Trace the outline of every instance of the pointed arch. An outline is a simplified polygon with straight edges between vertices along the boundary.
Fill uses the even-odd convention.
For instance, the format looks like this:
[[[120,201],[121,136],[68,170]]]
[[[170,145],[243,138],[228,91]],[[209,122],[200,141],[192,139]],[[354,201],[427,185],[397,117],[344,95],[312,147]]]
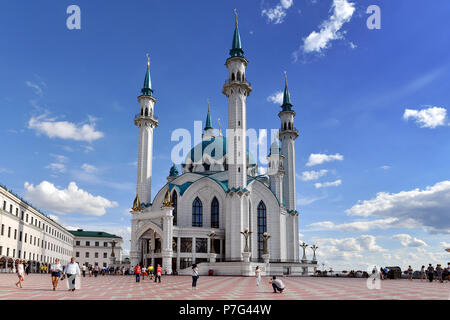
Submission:
[[[203,206],[201,200],[197,197],[196,197],[192,205],[192,226],[195,227],[202,227],[203,225]]]
[[[214,197],[211,203],[211,228],[219,228],[219,214],[220,210],[219,203],[216,197]]]
[[[145,111],[145,116],[148,116],[148,108],[146,108]]]
[[[241,74],[239,70],[237,73],[237,81],[241,81]]]
[[[231,80],[234,81],[235,81],[235,75],[236,74],[232,73]]]
[[[177,224],[177,203],[178,201],[177,196],[177,192],[174,190],[172,194],[172,201],[174,209],[173,212],[173,225],[176,226]]]
[[[258,205],[257,210],[257,227],[258,249],[258,258],[262,258],[263,253],[264,245],[262,237],[265,232],[267,232],[267,216],[266,207],[265,203],[261,200]]]

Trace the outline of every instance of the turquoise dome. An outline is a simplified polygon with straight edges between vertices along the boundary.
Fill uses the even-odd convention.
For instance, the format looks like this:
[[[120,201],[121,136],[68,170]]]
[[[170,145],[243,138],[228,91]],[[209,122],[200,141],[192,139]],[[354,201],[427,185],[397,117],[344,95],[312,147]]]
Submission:
[[[227,138],[222,136],[212,137],[212,138],[208,140],[204,140],[193,148],[191,150],[186,158],[186,162],[196,162],[201,160],[205,151],[210,153],[210,157],[215,160],[219,160],[227,154]],[[254,158],[251,153],[247,149],[247,156],[250,167],[256,165]]]

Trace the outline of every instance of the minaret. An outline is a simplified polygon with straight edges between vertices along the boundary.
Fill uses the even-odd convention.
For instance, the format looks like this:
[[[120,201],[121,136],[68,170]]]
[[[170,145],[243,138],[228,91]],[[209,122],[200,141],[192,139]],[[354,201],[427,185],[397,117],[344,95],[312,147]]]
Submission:
[[[156,102],[151,85],[150,70],[150,59],[147,53],[147,69],[144,82],[144,85],[141,91],[143,93],[138,97],[138,101],[140,104],[140,113],[135,116],[134,123],[139,129],[138,155],[137,168],[137,184],[136,189],[137,197],[142,205],[148,206],[151,202],[151,189],[152,167],[153,139],[153,129],[158,126],[158,121],[154,116],[154,106]]]
[[[279,135],[281,142],[281,153],[284,158],[284,163],[283,165],[285,172],[283,180],[283,199],[288,215],[286,219],[286,258],[289,260],[299,260],[298,235],[298,213],[296,209],[296,183],[295,160],[295,141],[300,134],[294,126],[294,118],[296,114],[293,110],[287,83],[287,77],[285,72],[285,86],[283,98],[282,110],[278,115],[281,121],[281,127]]]
[[[204,132],[202,136],[202,140],[208,140],[214,137],[214,129],[212,126],[210,111],[210,103],[208,99],[208,110]]]
[[[242,48],[238,26],[237,13],[235,9],[236,18],[235,25],[235,30],[232,44],[232,48],[229,53],[230,55],[225,64],[229,71],[229,76],[223,87],[222,93],[226,95],[228,99],[228,114],[227,155],[228,168],[229,188],[241,189],[246,188],[247,183],[246,134],[246,99],[252,90],[251,84],[246,81],[246,69],[248,62],[244,57],[244,52]]]
[[[284,166],[285,174],[283,182],[283,196],[285,207],[290,211],[296,211],[296,184],[295,161],[295,141],[300,134],[294,126],[294,118],[296,114],[295,111],[293,111],[287,84],[287,77],[285,72],[285,86],[283,98],[282,110],[278,115],[281,121],[281,127],[279,135],[281,142],[281,153],[284,157]]]
[[[246,228],[250,228],[249,221],[249,206],[247,184],[246,119],[246,99],[252,90],[251,86],[246,80],[246,69],[248,62],[244,57],[244,52],[242,48],[238,26],[237,12],[235,8],[236,19],[232,47],[229,52],[230,56],[227,60],[225,64],[230,74],[223,87],[222,93],[226,95],[228,99],[228,116],[227,143],[228,186],[229,190],[228,197],[228,203],[226,209],[225,258],[232,260],[249,259],[249,252],[243,252],[245,244],[241,234]]]
[[[270,153],[268,157],[267,157],[269,165],[268,166],[268,170],[267,174],[269,175],[270,188],[277,198],[281,205],[283,202],[283,181],[284,173],[283,164],[284,156],[280,154],[280,148],[276,140],[271,145],[270,149]]]

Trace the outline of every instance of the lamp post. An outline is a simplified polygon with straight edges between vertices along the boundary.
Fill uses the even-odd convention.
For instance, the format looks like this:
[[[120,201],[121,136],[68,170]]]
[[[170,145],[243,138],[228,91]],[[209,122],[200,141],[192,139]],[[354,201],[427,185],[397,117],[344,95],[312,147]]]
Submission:
[[[210,264],[211,263],[215,263],[217,255],[215,251],[214,244],[215,237],[216,235],[214,231],[210,231],[212,232],[208,235],[210,239],[210,251],[208,255]]]
[[[307,259],[306,254],[306,249],[308,246],[305,242],[301,242],[303,243],[299,246],[302,247],[303,251],[302,262],[306,262]]]
[[[311,246],[311,248],[313,251],[313,257],[312,261],[317,261],[316,256],[316,250],[320,247],[318,247],[314,244],[315,245]]]
[[[250,262],[250,258],[251,254],[249,251],[248,240],[249,236],[253,233],[249,231],[247,227],[241,234],[244,236],[245,242],[244,252],[242,253],[244,261],[245,262]]]
[[[114,240],[113,239],[111,243],[112,251],[110,257],[110,262],[113,267],[115,267],[116,261],[114,249],[116,244],[116,241]]]
[[[268,251],[268,240],[272,237],[266,232],[264,232],[262,236],[261,236],[263,240],[263,253],[262,257],[264,261],[265,264],[268,264],[270,259],[270,255]]]

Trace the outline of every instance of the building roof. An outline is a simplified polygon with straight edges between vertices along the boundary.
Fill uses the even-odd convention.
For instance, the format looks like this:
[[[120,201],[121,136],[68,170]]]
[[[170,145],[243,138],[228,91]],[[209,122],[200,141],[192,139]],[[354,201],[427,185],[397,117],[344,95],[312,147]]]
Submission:
[[[118,238],[122,239],[122,237],[105,232],[99,231],[85,231],[81,229],[77,229],[79,230],[67,230],[75,236],[78,237],[89,237],[108,238]]]
[[[285,73],[285,87],[283,95],[283,103],[281,107],[282,109],[282,111],[291,111],[293,106],[291,102],[290,95],[288,88],[287,81],[287,77]]]
[[[150,70],[150,60],[148,56],[148,60],[146,73],[143,87],[141,91],[143,96],[152,96],[153,92],[151,83]]]
[[[242,48],[242,44],[241,42],[239,30],[238,25],[237,13],[235,10],[236,17],[235,28],[232,45],[232,48],[229,53],[230,55],[230,57],[244,57],[244,52]]]

